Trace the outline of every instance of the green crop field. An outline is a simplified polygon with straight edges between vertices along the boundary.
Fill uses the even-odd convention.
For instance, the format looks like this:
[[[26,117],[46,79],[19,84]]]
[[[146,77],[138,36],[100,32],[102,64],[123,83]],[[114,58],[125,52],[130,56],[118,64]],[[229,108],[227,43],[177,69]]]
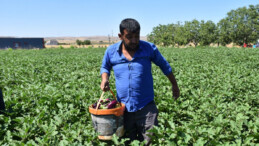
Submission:
[[[154,81],[155,98],[159,111],[159,122],[160,126],[153,129],[156,138],[153,138],[153,145],[243,145],[255,145],[259,143],[259,71],[259,49],[229,48],[220,47],[220,48],[205,47],[201,48],[160,48],[160,51],[170,63],[179,85],[181,96],[176,102],[171,96],[171,85],[160,69],[154,65],[152,70]],[[91,122],[91,117],[87,107],[96,101],[101,96],[100,84],[101,80],[99,71],[105,48],[89,48],[87,49],[54,49],[32,50],[0,50],[0,86],[3,90],[7,110],[5,114],[0,115],[0,145],[123,145],[126,139],[120,139],[114,135],[112,142],[99,141]],[[111,88],[116,92],[113,73],[111,79]],[[139,141],[134,141],[131,145],[140,145]]]

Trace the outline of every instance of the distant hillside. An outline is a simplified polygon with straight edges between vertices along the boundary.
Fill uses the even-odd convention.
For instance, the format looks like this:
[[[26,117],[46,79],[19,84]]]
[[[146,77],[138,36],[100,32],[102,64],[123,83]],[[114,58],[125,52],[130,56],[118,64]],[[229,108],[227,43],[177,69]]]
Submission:
[[[56,40],[60,43],[67,43],[72,44],[76,43],[76,40],[89,40],[93,43],[97,43],[101,42],[105,43],[109,43],[109,39],[108,36],[90,36],[88,37],[45,37],[44,39],[45,41],[52,40]],[[114,42],[118,42],[119,40],[119,38],[117,37],[110,37],[110,43]],[[146,42],[147,38],[148,37],[143,36],[141,36],[140,40],[145,40]]]

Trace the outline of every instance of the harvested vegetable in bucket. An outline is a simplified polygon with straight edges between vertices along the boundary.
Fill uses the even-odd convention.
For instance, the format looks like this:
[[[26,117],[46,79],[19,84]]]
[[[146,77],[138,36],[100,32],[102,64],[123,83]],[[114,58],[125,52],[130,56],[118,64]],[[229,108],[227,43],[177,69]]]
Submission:
[[[103,100],[100,100],[100,105],[99,103],[98,109],[110,109],[115,108],[120,106],[119,103],[120,102],[116,102],[118,101],[110,98],[107,98]],[[99,101],[99,99],[97,102],[92,105],[93,108],[96,108]]]

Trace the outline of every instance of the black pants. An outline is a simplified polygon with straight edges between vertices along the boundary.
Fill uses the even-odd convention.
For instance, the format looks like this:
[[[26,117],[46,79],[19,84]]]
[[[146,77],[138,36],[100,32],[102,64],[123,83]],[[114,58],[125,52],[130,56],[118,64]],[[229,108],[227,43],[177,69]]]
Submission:
[[[158,126],[158,119],[157,121],[158,114],[158,110],[156,106],[154,101],[152,101],[142,109],[135,112],[127,112],[127,110],[124,114],[124,126],[126,131],[125,136],[126,138],[130,138],[130,142],[134,140],[138,140],[141,141],[145,140],[147,141],[146,145],[149,145],[151,142],[151,138],[147,135],[151,135],[153,134],[146,131],[149,130],[155,125]]]
[[[5,110],[5,104],[4,105],[3,94],[2,94],[2,90],[0,89],[0,111],[2,110]],[[1,113],[1,112],[0,113]]]

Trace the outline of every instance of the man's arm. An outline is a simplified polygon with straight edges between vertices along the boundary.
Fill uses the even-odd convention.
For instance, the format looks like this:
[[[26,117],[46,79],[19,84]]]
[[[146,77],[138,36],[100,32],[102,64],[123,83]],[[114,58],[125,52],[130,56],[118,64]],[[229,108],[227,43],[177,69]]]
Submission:
[[[172,85],[172,88],[173,96],[176,100],[180,95],[180,91],[176,80],[175,77],[172,72],[168,74],[167,77],[170,81]]]
[[[178,86],[178,85],[174,76],[172,72],[172,69],[170,65],[165,59],[156,47],[157,46],[152,46],[154,50],[153,55],[151,58],[154,63],[158,66],[159,66],[162,71],[167,77],[170,81],[172,85],[172,88],[173,96],[176,100],[180,95],[180,92]]]
[[[109,74],[105,72],[104,73],[103,72],[101,76],[102,78],[101,85],[100,86],[101,90],[105,91],[105,92],[110,90],[109,83]]]
[[[0,88],[0,110],[6,110],[5,109],[5,104],[3,98],[2,90]],[[1,111],[0,112],[1,115]]]
[[[112,67],[112,65],[111,65],[109,56],[108,49],[105,52],[102,62],[101,71],[101,73],[100,71],[102,80],[100,86],[100,87],[102,91],[106,91],[105,92],[110,90],[109,83],[109,79],[110,71]]]

